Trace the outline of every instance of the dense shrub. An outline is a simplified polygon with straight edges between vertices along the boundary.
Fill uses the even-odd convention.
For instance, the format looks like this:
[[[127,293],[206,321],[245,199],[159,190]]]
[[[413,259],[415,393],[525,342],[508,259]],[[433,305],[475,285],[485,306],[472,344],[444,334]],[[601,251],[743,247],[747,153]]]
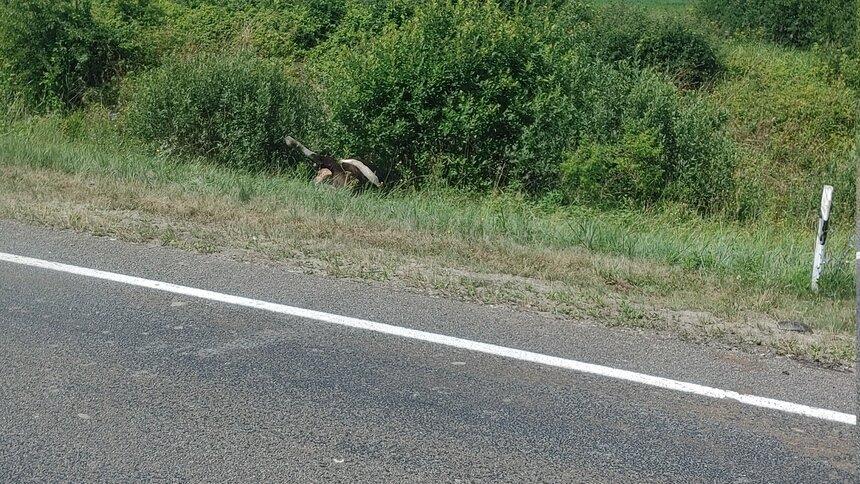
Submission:
[[[561,190],[569,199],[595,204],[647,205],[668,197],[705,212],[718,209],[731,189],[734,158],[723,124],[724,120],[697,95],[684,95],[658,75],[625,65],[606,62],[586,54],[588,47],[570,41],[571,25],[548,16],[511,16],[491,3],[433,1],[398,28],[391,28],[355,47],[329,50],[323,60],[321,74],[333,124],[325,144],[343,154],[355,154],[376,162],[384,175],[389,173],[416,185],[431,179],[453,186],[473,188],[514,187],[536,196]]]
[[[746,31],[759,32],[767,38],[780,44],[801,47],[805,47],[816,42],[834,44],[843,48],[856,49],[857,15],[856,1],[852,0],[761,0],[754,1],[742,0],[701,0],[698,5],[699,11],[705,16],[715,21],[727,31]]]
[[[379,33],[388,24],[398,25],[411,16],[416,2],[412,0],[378,0],[371,2],[364,0],[342,0],[328,3],[311,1],[294,3],[289,9],[272,2],[259,2],[255,7],[245,8],[242,16],[244,20],[240,41],[248,43],[259,56],[297,59],[303,59],[322,44],[343,46]]]
[[[256,8],[244,13],[245,18],[243,30],[238,34],[240,43],[250,48],[256,55],[266,58],[298,58],[306,52],[307,46],[303,45],[311,35],[311,31],[314,27],[304,22],[302,16],[303,12],[287,9]]]
[[[121,50],[125,55],[124,60],[127,68],[131,70],[152,65],[158,61],[158,44],[157,35],[160,28],[165,22],[166,18],[163,3],[149,0],[93,0],[93,17],[98,22],[115,37]]]
[[[186,155],[204,156],[214,161],[231,166],[256,169],[278,167],[279,163],[296,155],[284,143],[284,136],[288,134],[305,139],[319,113],[303,80],[286,76],[281,67],[252,57],[218,57],[206,56],[188,60],[173,60],[144,76],[135,83],[127,118],[128,127],[142,139],[160,142],[164,148]]]
[[[705,99],[699,96],[691,95],[680,99],[676,116],[673,120],[671,137],[667,140],[672,154],[670,161],[670,176],[664,195],[666,199],[683,202],[704,213],[718,210],[723,211],[728,205],[732,196],[735,182],[734,175],[738,158],[737,146],[726,129],[726,118],[725,113],[716,109]]]
[[[349,46],[357,42],[363,42],[369,38],[380,34],[386,26],[399,27],[407,20],[413,16],[419,2],[412,0],[378,0],[371,2],[364,0],[347,0],[344,14],[336,30],[327,40],[324,50]]]
[[[222,52],[229,49],[231,45],[235,43],[236,37],[242,24],[242,20],[238,14],[224,6],[206,4],[184,9],[175,8],[170,11],[171,14],[162,34],[162,49],[165,53],[180,49],[191,53]]]
[[[625,133],[620,140],[613,143],[597,143],[586,140],[572,153],[562,166],[564,181],[563,187],[569,198],[600,203],[604,205],[614,205],[635,206],[652,204],[658,200],[665,186],[662,157],[663,150],[653,133],[643,132],[641,133]]]
[[[328,143],[342,151],[362,155],[375,161],[382,171],[416,182],[428,178],[436,178],[454,186],[469,187],[487,187],[498,182],[500,162],[529,120],[527,106],[540,70],[539,34],[525,31],[523,25],[491,3],[430,1],[398,29],[388,29],[362,45],[330,50],[321,63],[322,78],[334,121],[343,128]]]
[[[637,43],[633,58],[638,64],[659,69],[671,76],[680,87],[698,87],[712,81],[722,72],[723,68],[717,54],[716,49],[704,34],[692,30],[680,21],[674,20],[657,21],[655,28],[649,30]]]
[[[723,70],[716,48],[705,33],[677,17],[657,17],[647,14],[644,10],[621,5],[614,5],[597,9],[589,16],[586,28],[579,30],[578,37],[600,57],[610,61],[627,61],[639,67],[653,68],[670,76],[681,87],[698,87],[714,80]],[[582,16],[582,9],[578,8],[576,13]]]
[[[606,76],[598,66],[590,84],[580,85],[579,89],[588,88],[585,95],[581,92],[568,92],[568,102],[560,101],[560,105],[581,112],[578,122],[548,130],[532,142],[537,146],[546,145],[549,137],[559,137],[580,141],[568,145],[562,168],[562,190],[570,202],[600,203],[604,205],[647,206],[662,200],[679,202],[703,213],[717,211],[724,207],[732,191],[736,156],[721,114],[698,95],[680,96],[675,88],[651,74],[630,69],[622,69]],[[537,151],[539,157],[550,155]]]
[[[302,21],[295,26],[300,30],[297,36],[297,43],[302,47],[309,49],[321,43],[334,33],[346,11],[347,0],[307,0],[296,2],[292,8],[299,8],[302,13],[300,17]]]
[[[86,94],[93,89],[108,85],[126,68],[128,60],[137,56],[115,31],[108,28],[94,17],[91,1],[85,0],[70,2],[56,2],[52,0],[3,0],[0,4],[0,54],[6,61],[11,83],[34,104],[50,108],[73,108],[83,104]]]
[[[366,4],[364,0],[296,0],[288,2],[277,0],[259,0],[252,2],[237,0],[212,1],[162,0],[159,4],[163,13],[163,20],[159,28],[149,33],[149,37],[155,51],[162,55],[170,55],[179,52],[183,54],[252,52],[261,57],[295,59],[302,58],[307,52],[333,35],[336,31],[350,4]]]

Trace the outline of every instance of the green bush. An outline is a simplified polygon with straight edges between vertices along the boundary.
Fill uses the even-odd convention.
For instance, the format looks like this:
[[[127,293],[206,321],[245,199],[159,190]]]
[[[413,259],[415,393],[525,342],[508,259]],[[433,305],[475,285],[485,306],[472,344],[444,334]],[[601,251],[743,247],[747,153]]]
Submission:
[[[6,61],[13,86],[27,97],[31,104],[49,108],[74,108],[84,104],[86,95],[94,89],[108,86],[126,69],[129,59],[136,57],[114,31],[96,20],[91,1],[57,2],[50,0],[4,0],[0,5],[0,54]]]
[[[293,7],[301,9],[301,22],[297,24],[298,32],[296,39],[299,46],[309,49],[321,43],[334,33],[346,12],[348,2],[344,0],[307,0],[295,3]]]
[[[357,42],[363,42],[369,38],[380,34],[386,26],[399,27],[414,15],[418,3],[413,0],[378,0],[371,2],[364,0],[347,0],[344,14],[336,30],[326,41],[325,50],[349,46]]]
[[[587,27],[579,30],[577,37],[602,59],[610,61],[626,61],[641,68],[653,68],[670,76],[681,87],[695,88],[712,81],[724,70],[716,48],[706,34],[678,17],[655,17],[644,10],[621,5],[614,5],[596,9],[589,17]]]
[[[637,42],[634,60],[641,65],[657,68],[672,77],[680,87],[698,87],[714,80],[723,70],[715,48],[704,34],[692,30],[679,21],[661,21]]]
[[[721,211],[726,205],[732,192],[736,155],[722,115],[699,95],[680,96],[676,89],[652,75],[634,70],[622,70],[612,76],[599,76],[591,88],[591,97],[583,107],[585,122],[572,128],[567,137],[572,137],[574,128],[585,134],[580,143],[570,150],[562,167],[562,188],[568,199],[578,203],[589,202],[613,206],[648,206],[660,201],[678,202],[702,213]]]
[[[608,144],[585,141],[570,156],[562,166],[564,181],[563,186],[569,198],[604,205],[640,206],[652,204],[658,200],[665,186],[662,157],[662,148],[653,133],[625,133],[619,142]]]
[[[145,140],[156,141],[166,149],[185,155],[204,156],[216,162],[230,166],[253,169],[276,169],[284,160],[295,159],[295,153],[284,144],[284,137],[287,133],[304,140],[320,115],[312,96],[301,79],[287,76],[282,68],[272,63],[246,56],[230,57],[203,56],[189,60],[172,60],[140,78],[135,84],[127,115],[127,125],[133,133]]]
[[[243,36],[243,40],[257,56],[268,58],[296,58],[304,54],[306,48],[301,45],[300,37],[308,35],[302,29],[308,29],[307,24],[303,24],[300,12],[290,9],[257,8],[246,13],[245,30],[239,35]]]
[[[156,45],[155,50],[161,55],[166,57],[180,53],[190,55],[197,55],[205,53],[219,53],[236,51],[237,37],[243,24],[243,16],[227,6],[219,4],[199,4],[185,5],[175,2],[166,2],[164,20],[153,35],[153,41]]]
[[[393,23],[398,25],[412,14],[415,2],[410,0],[378,0],[371,2],[364,0],[342,0],[325,3],[313,1],[295,3],[291,8],[284,8],[275,2],[259,2],[256,7],[245,10],[245,25],[253,50],[259,55],[266,57],[303,58],[322,44],[344,46],[380,32],[384,26]]]
[[[235,53],[249,51],[265,58],[299,59],[309,51],[336,33],[350,3],[365,4],[363,0],[297,0],[286,2],[279,0],[261,0],[250,2],[237,0],[219,1],[195,1],[163,0],[158,3],[163,14],[158,28],[147,31],[148,39],[157,53],[164,56],[175,54],[191,55],[205,53]],[[138,0],[109,0],[114,1],[142,1]]]
[[[798,47],[806,47],[816,42],[833,44],[843,48],[856,49],[857,11],[855,0],[759,0],[755,1],[741,0],[701,0],[698,5],[698,10],[706,17],[715,21],[724,29],[730,32],[743,31],[756,32],[777,43]]]
[[[129,70],[154,65],[158,59],[158,48],[157,33],[166,20],[166,16],[162,2],[154,2],[150,0],[93,0],[93,18],[112,34],[125,54],[124,62]],[[131,72],[123,72],[127,75]]]
[[[553,67],[542,74],[534,96],[529,102],[530,123],[524,127],[512,151],[509,171],[513,185],[531,194],[538,194],[548,191],[557,191],[560,187],[559,166],[568,153],[576,149],[582,137],[589,136],[596,142],[603,142],[601,135],[617,131],[614,117],[620,108],[617,95],[601,100],[603,93],[619,85],[625,77],[610,65],[592,60],[573,51],[560,55],[553,49],[547,63]],[[603,101],[602,108],[597,107]]]
[[[541,67],[539,33],[527,31],[523,22],[509,16],[492,3],[465,2],[461,3],[433,0],[417,10],[400,28],[390,28],[361,44],[329,49],[320,64],[322,80],[334,122],[342,129],[333,130],[327,144],[345,153],[356,154],[376,162],[382,173],[417,183],[432,178],[454,186],[484,188],[504,182],[505,173],[500,172],[501,162],[525,125],[530,123],[527,107]]]
[[[377,35],[349,47],[329,46],[320,63],[320,74],[332,123],[323,143],[334,151],[373,160],[383,175],[417,185],[431,180],[451,186],[478,189],[510,187],[538,197],[561,190],[572,200],[598,204],[648,205],[667,197],[703,212],[718,210],[731,188],[734,159],[721,117],[694,93],[684,96],[670,83],[656,75],[625,64],[609,63],[586,53],[589,47],[571,38],[570,31],[588,26],[548,14],[537,7],[527,13],[510,15],[493,3],[435,1],[419,9],[398,28],[390,26]],[[591,197],[599,183],[615,186],[599,197]]]
[[[664,195],[666,199],[684,203],[703,213],[730,210],[730,204],[735,185],[735,171],[738,159],[737,147],[726,127],[726,114],[716,109],[704,98],[692,95],[681,99],[672,126],[670,169],[671,176]]]

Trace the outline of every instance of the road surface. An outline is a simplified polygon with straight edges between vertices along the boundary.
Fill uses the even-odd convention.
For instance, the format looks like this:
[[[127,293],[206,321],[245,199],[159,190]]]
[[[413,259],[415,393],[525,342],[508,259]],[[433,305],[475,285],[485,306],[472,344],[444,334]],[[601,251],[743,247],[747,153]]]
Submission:
[[[32,481],[475,482],[857,482],[855,425],[773,410],[606,377],[216,301],[9,262],[0,262],[0,420],[0,482]],[[308,275],[287,264],[240,261],[222,254],[200,255],[0,221],[0,252],[118,273],[444,335],[851,414],[855,414],[855,375],[816,368],[783,359],[687,344],[647,332],[604,328],[599,325],[424,296],[381,286]]]

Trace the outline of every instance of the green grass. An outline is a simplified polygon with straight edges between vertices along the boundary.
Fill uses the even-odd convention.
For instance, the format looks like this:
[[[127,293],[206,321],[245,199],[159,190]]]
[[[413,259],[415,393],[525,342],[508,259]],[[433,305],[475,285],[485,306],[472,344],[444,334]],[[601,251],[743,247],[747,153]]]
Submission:
[[[322,216],[384,225],[394,230],[415,230],[454,235],[469,241],[502,239],[516,244],[553,249],[580,247],[591,251],[659,262],[701,273],[732,277],[758,287],[793,291],[800,297],[807,297],[815,226],[811,225],[804,230],[791,225],[755,224],[748,226],[716,219],[703,219],[680,211],[600,211],[572,207],[564,209],[537,204],[518,196],[503,193],[489,196],[476,196],[448,189],[433,189],[384,192],[370,191],[358,197],[344,191],[321,191],[291,174],[276,176],[224,169],[201,162],[188,163],[180,159],[141,155],[132,150],[119,154],[85,143],[70,143],[56,131],[57,120],[47,120],[0,138],[0,155],[5,163],[22,163],[85,176],[108,176],[123,182],[140,183],[147,187],[174,186],[187,192],[207,196],[232,196],[242,202],[260,199],[291,205]],[[824,296],[840,298],[853,298],[854,285],[851,268],[838,259],[825,283]],[[853,226],[831,226],[830,251],[848,260],[850,236]],[[114,139],[100,139],[103,146],[122,142],[118,136]],[[90,132],[91,136],[104,136],[110,129]]]
[[[150,149],[124,139],[103,113],[89,113],[87,123],[73,123],[57,118],[33,118],[8,125],[0,136],[0,216],[141,242],[153,242],[200,252],[243,251],[276,260],[287,259],[336,276],[379,281],[492,304],[512,304],[572,318],[594,319],[605,324],[667,331],[683,338],[743,345],[763,345],[779,352],[830,364],[853,360],[854,291],[849,227],[835,226],[830,248],[834,259],[817,295],[808,290],[814,229],[785,225],[744,226],[662,210],[653,212],[601,212],[544,206],[508,193],[479,197],[445,189],[354,193],[312,186],[309,173],[265,174],[233,170],[200,161],[145,153]],[[774,328],[783,319],[803,320],[816,328],[816,335],[783,334]]]
[[[573,207],[565,209],[533,203],[515,195],[503,194],[481,197],[443,188],[417,191],[369,192],[359,196],[339,191],[321,191],[291,175],[275,176],[223,169],[204,163],[188,163],[176,158],[140,155],[131,150],[117,154],[87,143],[71,143],[56,130],[57,120],[44,120],[0,138],[0,155],[6,162],[23,163],[86,176],[108,176],[124,182],[136,182],[148,187],[171,185],[199,195],[230,195],[243,202],[258,198],[296,205],[312,213],[385,225],[396,230],[417,230],[454,235],[469,240],[503,239],[517,244],[547,248],[581,247],[591,251],[659,262],[706,274],[730,276],[757,287],[790,289],[803,298],[807,296],[815,226],[811,224],[803,230],[794,225],[752,224],[748,226],[716,219],[704,219],[679,211],[664,210],[647,213],[638,211],[598,211]],[[853,273],[843,259],[849,259],[852,225],[831,226],[830,253],[837,255],[823,293],[828,297],[851,298],[854,290]],[[93,129],[86,136],[99,136],[102,146],[122,144],[121,137],[104,139],[111,129]]]
[[[856,184],[856,164],[851,155],[857,118],[857,92],[834,74],[825,61],[813,51],[804,51],[778,46],[764,42],[734,40],[724,44],[723,49],[728,72],[725,80],[714,88],[711,99],[727,112],[733,137],[740,142],[743,163],[737,177],[740,187],[739,197],[744,199],[750,216],[774,221],[807,213],[806,224],[813,224],[822,184],[830,184],[837,188],[832,215],[845,225],[854,221],[854,195]]]

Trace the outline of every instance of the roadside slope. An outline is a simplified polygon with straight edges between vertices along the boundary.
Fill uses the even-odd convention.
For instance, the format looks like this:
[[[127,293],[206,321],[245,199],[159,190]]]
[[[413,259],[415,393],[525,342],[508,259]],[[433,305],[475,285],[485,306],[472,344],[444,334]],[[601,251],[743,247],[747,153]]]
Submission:
[[[371,280],[480,302],[532,309],[574,319],[589,319],[613,326],[656,329],[683,339],[767,350],[830,366],[854,366],[854,299],[805,296],[779,282],[762,282],[786,276],[775,273],[787,259],[802,259],[806,241],[777,232],[744,231],[720,226],[704,227],[677,225],[635,217],[627,225],[607,215],[601,221],[585,217],[566,219],[531,213],[510,213],[508,208],[430,196],[357,196],[315,189],[297,180],[240,174],[210,166],[174,164],[146,157],[116,158],[59,146],[70,153],[38,154],[31,147],[23,159],[7,158],[0,165],[0,216],[139,242],[156,241],[165,245],[202,252],[243,250],[265,259],[293,261],[314,272],[348,278]],[[780,331],[779,320],[803,320],[816,330],[812,335]],[[664,247],[665,255],[624,255],[643,246]],[[720,269],[711,266],[733,256],[741,267]],[[659,261],[660,257],[679,259],[675,265]],[[52,168],[37,167],[42,161]]]

